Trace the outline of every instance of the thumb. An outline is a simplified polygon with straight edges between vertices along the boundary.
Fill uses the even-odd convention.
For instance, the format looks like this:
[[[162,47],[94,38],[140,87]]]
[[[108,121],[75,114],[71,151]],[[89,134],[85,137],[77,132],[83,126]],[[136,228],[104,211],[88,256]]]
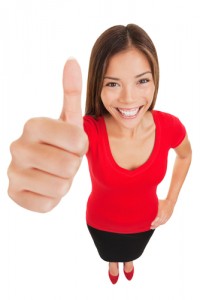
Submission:
[[[80,67],[78,63],[74,58],[69,58],[65,64],[63,72],[63,91],[64,93],[63,106],[60,118],[63,121],[75,124],[82,127],[83,126],[83,122],[81,108],[81,102],[82,80],[82,76]]]

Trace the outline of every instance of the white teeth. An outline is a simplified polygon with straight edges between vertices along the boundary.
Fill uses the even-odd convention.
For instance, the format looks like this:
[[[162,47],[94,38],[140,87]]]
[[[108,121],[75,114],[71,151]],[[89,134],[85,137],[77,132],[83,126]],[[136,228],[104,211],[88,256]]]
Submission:
[[[138,108],[130,109],[127,110],[118,108],[119,112],[123,115],[127,117],[131,117],[135,116],[138,112],[139,110],[139,106]]]

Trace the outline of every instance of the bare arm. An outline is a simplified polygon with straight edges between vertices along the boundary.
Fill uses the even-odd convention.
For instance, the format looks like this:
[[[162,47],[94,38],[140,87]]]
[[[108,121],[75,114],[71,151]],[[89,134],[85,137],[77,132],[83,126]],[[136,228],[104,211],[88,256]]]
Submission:
[[[164,200],[159,201],[159,207],[157,216],[151,225],[151,229],[154,229],[161,225],[166,223],[168,221],[172,214],[176,203],[178,199],[179,194],[186,177],[191,163],[192,153],[191,146],[187,136],[186,136],[181,144],[176,148],[175,147],[176,157],[173,169],[170,185],[166,199]]]

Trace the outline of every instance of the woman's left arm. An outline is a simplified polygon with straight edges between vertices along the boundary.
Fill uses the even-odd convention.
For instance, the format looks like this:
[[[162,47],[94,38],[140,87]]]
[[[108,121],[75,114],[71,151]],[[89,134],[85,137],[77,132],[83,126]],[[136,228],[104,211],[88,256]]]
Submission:
[[[157,216],[151,225],[151,229],[154,229],[161,225],[165,224],[168,221],[172,214],[176,203],[178,199],[178,196],[187,174],[190,166],[192,156],[192,152],[190,143],[188,139],[188,138],[187,134],[186,136],[182,142],[178,147],[174,149],[176,153],[176,157],[172,174],[171,182],[167,196],[168,197],[164,200],[160,200],[159,203],[158,212]]]

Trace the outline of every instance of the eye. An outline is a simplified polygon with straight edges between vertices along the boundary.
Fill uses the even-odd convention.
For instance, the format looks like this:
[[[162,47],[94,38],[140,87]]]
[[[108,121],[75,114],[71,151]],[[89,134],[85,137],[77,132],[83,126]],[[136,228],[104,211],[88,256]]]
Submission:
[[[139,80],[139,84],[145,84],[149,82],[150,80],[148,78],[144,78],[144,79]]]
[[[119,86],[119,84],[115,82],[108,82],[106,85],[106,86],[111,87],[115,87]]]

